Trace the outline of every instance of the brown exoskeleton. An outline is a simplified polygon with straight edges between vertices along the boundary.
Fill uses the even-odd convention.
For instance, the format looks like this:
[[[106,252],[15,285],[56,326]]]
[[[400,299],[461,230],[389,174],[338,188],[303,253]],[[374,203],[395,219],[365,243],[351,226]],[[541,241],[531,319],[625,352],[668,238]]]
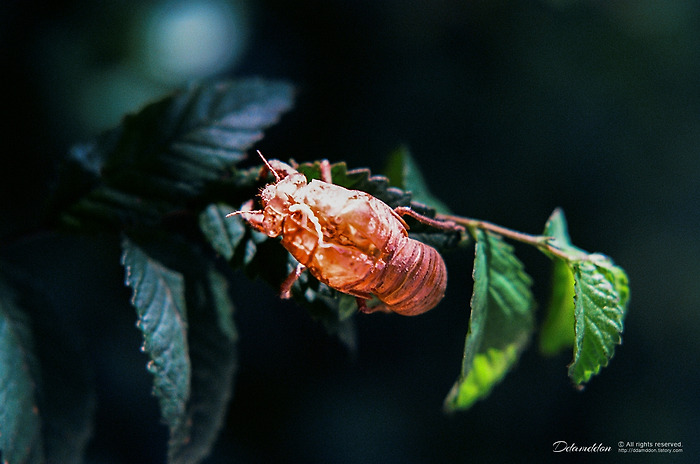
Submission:
[[[281,236],[281,243],[300,264],[281,286],[282,298],[288,298],[293,283],[305,269],[321,282],[339,291],[356,297],[362,312],[389,311],[404,315],[419,315],[435,307],[444,296],[447,279],[445,264],[439,253],[430,246],[408,237],[408,226],[400,215],[408,215],[436,227],[450,229],[461,228],[453,223],[434,220],[423,216],[406,207],[392,208],[373,196],[361,191],[348,189],[331,183],[328,161],[322,163],[322,180],[307,181],[306,177],[287,164],[277,160],[268,161],[260,154],[266,167],[275,177],[276,181],[267,185],[260,194],[263,209],[236,211],[227,216],[240,215],[254,228],[271,237]],[[365,303],[374,295],[382,302],[370,308]]]

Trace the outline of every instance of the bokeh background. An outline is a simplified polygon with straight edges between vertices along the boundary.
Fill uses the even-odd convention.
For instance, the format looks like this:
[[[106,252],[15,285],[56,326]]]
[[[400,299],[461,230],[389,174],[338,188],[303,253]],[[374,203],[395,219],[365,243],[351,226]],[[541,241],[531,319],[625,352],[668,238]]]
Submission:
[[[73,143],[88,140],[143,104],[191,80],[251,76],[287,79],[299,87],[297,104],[258,146],[271,158],[346,160],[350,166],[380,170],[389,152],[401,144],[409,145],[434,193],[458,213],[536,234],[557,205],[565,209],[574,243],[585,249],[607,253],[630,273],[632,297],[623,340],[610,365],[582,392],[574,391],[565,375],[570,353],[548,359],[538,356],[535,340],[514,371],[486,398],[464,413],[444,416],[440,404],[458,374],[468,321],[472,256],[468,253],[447,256],[451,284],[440,307],[419,318],[377,315],[356,317],[357,345],[353,351],[326,333],[292,302],[279,303],[272,288],[241,278],[234,283],[241,348],[236,388],[222,434],[208,463],[326,462],[359,463],[545,462],[551,460],[617,462],[617,441],[682,441],[684,454],[672,456],[629,455],[629,462],[691,462],[700,456],[699,347],[700,303],[700,4],[693,1],[501,0],[313,1],[180,0],[102,2],[69,0],[50,2],[4,0],[0,5],[5,115],[1,172],[3,220],[10,230],[17,221],[34,221],[49,190],[57,163]],[[119,262],[117,241],[63,237],[41,239],[8,250],[9,259],[42,278],[63,323],[80,323],[75,316],[89,311],[97,344],[91,345],[98,388],[97,424],[88,450],[87,463],[163,463],[166,437],[153,397]],[[516,250],[534,279],[538,301],[546,302],[549,261],[520,245]],[[605,455],[552,455],[552,443],[558,439],[579,445],[603,444],[614,449]]]

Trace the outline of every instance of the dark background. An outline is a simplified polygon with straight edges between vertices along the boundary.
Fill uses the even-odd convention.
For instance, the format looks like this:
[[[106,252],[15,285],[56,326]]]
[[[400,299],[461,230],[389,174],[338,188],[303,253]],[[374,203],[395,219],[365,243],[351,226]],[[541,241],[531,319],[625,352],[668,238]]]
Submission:
[[[258,75],[289,80],[299,87],[297,104],[258,146],[270,157],[339,161],[380,171],[389,152],[404,142],[411,148],[433,192],[458,214],[484,219],[525,232],[539,233],[554,207],[564,207],[575,245],[608,254],[630,274],[632,297],[621,345],[610,365],[581,393],[571,387],[565,371],[571,354],[542,359],[534,342],[513,372],[485,399],[466,412],[447,417],[441,410],[442,400],[458,375],[468,320],[472,257],[469,252],[447,256],[450,280],[446,299],[434,310],[418,318],[378,315],[356,317],[358,343],[354,354],[320,328],[294,303],[277,301],[273,288],[241,278],[234,282],[240,338],[240,365],[227,423],[208,463],[320,462],[359,463],[543,462],[557,459],[619,463],[618,441],[682,441],[684,454],[671,456],[629,455],[629,462],[688,462],[698,457],[700,418],[698,356],[700,241],[700,7],[696,2],[562,0],[510,2],[493,0],[211,2],[4,1],[0,7],[4,92],[3,104],[2,207],[6,231],[36,220],[59,161],[72,143],[86,140],[119,121],[119,117],[191,79]],[[96,425],[87,463],[162,462],[167,437],[153,398],[120,264],[117,240],[40,235],[5,250],[8,259],[42,278],[60,319],[69,324],[88,311],[100,344],[91,347],[99,387]],[[520,245],[516,250],[534,279],[539,303],[546,302],[549,261]],[[557,439],[580,445],[603,444],[613,449],[608,455],[553,455],[551,449]],[[175,17],[192,38],[183,41],[147,35]],[[196,40],[200,25],[220,33],[203,44]],[[182,58],[207,56],[205,51],[219,54],[193,68]],[[158,67],[159,47],[181,53]]]

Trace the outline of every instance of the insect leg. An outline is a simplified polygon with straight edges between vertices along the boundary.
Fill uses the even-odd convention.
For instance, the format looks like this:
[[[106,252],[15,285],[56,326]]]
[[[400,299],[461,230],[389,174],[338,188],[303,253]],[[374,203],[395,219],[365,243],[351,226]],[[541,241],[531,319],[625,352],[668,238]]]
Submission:
[[[314,226],[316,233],[318,237],[318,243],[320,247],[324,247],[323,237],[323,233],[322,228],[318,219],[311,209],[307,204],[299,203],[290,206],[288,210],[291,214],[298,211],[302,213],[304,218],[310,221]]]
[[[457,231],[464,232],[464,227],[452,221],[445,221],[433,219],[416,212],[409,207],[399,206],[394,211],[401,216],[409,216],[418,221],[435,228],[450,231]]]
[[[376,312],[381,312],[390,313],[391,311],[386,307],[384,303],[380,303],[371,307],[367,306],[366,302],[369,300],[360,297],[356,297],[356,303],[359,311],[365,314],[368,314]]]
[[[283,299],[289,299],[291,295],[291,289],[293,285],[300,276],[302,272],[307,268],[299,262],[295,268],[285,279],[281,285],[280,291],[281,293],[280,297]]]
[[[357,297],[355,298],[358,310],[363,313],[369,313],[371,312],[367,306],[366,303],[367,300],[363,298]]]

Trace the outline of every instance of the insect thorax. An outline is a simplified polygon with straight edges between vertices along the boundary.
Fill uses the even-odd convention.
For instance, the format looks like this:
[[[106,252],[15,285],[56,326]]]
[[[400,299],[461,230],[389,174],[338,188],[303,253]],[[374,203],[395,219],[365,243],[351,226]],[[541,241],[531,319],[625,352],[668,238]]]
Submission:
[[[389,258],[400,241],[406,238],[406,232],[402,225],[395,219],[391,208],[368,194],[317,181],[313,181],[298,192],[295,198],[298,202],[288,209],[294,213],[284,219],[283,244],[298,261],[308,267],[314,276],[333,287],[345,291],[355,283],[365,280],[370,274],[383,266],[384,260]]]

